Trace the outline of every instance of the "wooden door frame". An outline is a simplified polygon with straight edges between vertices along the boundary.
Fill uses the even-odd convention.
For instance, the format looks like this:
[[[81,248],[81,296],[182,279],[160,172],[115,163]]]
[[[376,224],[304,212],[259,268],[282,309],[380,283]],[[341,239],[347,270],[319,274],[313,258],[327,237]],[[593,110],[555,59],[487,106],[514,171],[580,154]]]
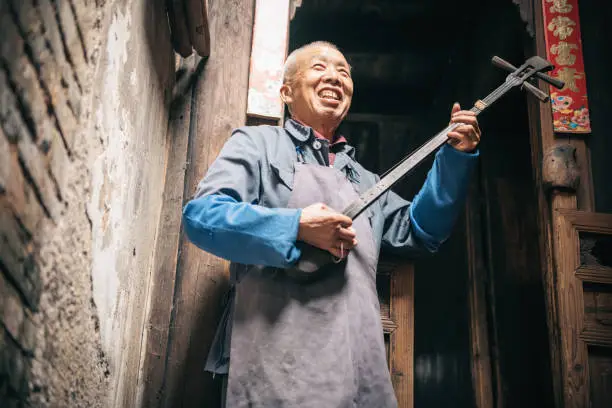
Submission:
[[[565,301],[556,282],[573,260],[566,257],[567,248],[574,244],[562,235],[567,229],[567,223],[561,214],[573,214],[572,211],[581,210],[585,212],[592,212],[594,204],[589,151],[582,135],[555,134],[550,102],[542,103],[529,97],[527,103],[529,120],[533,175],[537,194],[538,234],[542,275],[544,286],[552,378],[555,406],[559,408],[566,406],[586,406],[582,404],[575,405],[575,391],[572,387],[573,376],[567,371],[563,345],[572,334],[568,331]],[[483,267],[476,258],[476,241],[471,236],[468,243],[468,255],[470,259],[470,275],[468,291],[470,304],[472,347],[472,375],[477,408],[503,407],[503,401],[494,401],[493,388],[500,396],[499,367],[494,363],[495,351],[489,348],[486,317],[487,309]],[[580,166],[581,183],[575,192],[547,190],[543,184],[542,163],[545,152],[561,143],[568,143],[576,148],[577,161]],[[526,55],[537,55],[546,58],[545,31],[542,4],[545,0],[530,0],[527,10],[533,12],[533,25],[534,35],[531,42],[525,46]],[[480,223],[468,214],[468,228]],[[547,84],[540,82],[538,87],[547,94],[550,90]],[[497,383],[492,383],[493,373],[497,372]],[[581,393],[588,392],[588,387],[582,389]],[[581,395],[580,400],[585,401]]]
[[[560,304],[563,300],[556,283],[567,263],[566,254],[567,242],[562,233],[563,227],[557,220],[556,211],[570,211],[574,210],[593,211],[593,191],[589,153],[584,138],[578,135],[558,134],[554,132],[551,104],[530,100],[529,105],[532,151],[532,161],[537,191],[539,222],[539,241],[542,257],[542,267],[546,300],[552,376],[556,407],[571,406],[572,397],[571,380],[568,376],[562,343],[564,339],[571,335],[563,327],[563,322],[566,317],[564,307]],[[577,160],[581,169],[581,185],[575,192],[547,191],[543,184],[542,163],[544,153],[561,142],[568,143],[576,148]],[[545,58],[547,57],[545,38],[545,31],[542,4],[544,0],[533,0],[535,38],[528,51]],[[547,84],[540,82],[540,89],[547,93],[551,90]]]

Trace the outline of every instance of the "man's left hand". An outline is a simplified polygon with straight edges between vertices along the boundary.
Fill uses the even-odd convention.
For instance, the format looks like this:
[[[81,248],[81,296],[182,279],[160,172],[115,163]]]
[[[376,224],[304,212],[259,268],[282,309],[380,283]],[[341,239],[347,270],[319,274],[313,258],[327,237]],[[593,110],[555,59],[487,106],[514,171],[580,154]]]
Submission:
[[[453,105],[451,113],[451,123],[463,123],[452,131],[448,133],[449,143],[456,149],[465,152],[474,152],[480,141],[481,133],[475,113],[470,111],[462,110],[458,102]]]

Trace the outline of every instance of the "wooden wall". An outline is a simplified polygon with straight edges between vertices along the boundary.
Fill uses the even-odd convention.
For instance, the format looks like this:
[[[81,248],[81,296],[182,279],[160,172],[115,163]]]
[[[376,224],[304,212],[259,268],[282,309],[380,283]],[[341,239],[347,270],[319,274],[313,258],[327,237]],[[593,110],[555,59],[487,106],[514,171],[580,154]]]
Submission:
[[[245,117],[254,5],[254,0],[209,0],[209,21],[211,37],[211,54],[204,62],[193,91],[184,101],[180,101],[172,113],[170,127],[173,144],[170,155],[174,159],[170,163],[166,177],[166,192],[160,230],[161,239],[156,250],[157,262],[153,277],[152,310],[149,316],[149,330],[146,337],[147,347],[143,369],[143,407],[217,407],[220,402],[220,378],[204,372],[204,366],[221,312],[222,301],[228,286],[227,262],[202,251],[187,241],[182,232],[180,221],[181,210],[234,128],[244,125]],[[186,61],[193,68],[197,61]]]

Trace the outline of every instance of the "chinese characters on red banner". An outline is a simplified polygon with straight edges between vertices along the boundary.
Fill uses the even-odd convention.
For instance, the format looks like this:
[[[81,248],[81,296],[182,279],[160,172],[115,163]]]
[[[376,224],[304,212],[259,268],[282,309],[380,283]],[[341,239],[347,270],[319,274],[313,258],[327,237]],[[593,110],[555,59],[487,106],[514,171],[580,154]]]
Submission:
[[[582,48],[578,7],[578,0],[542,0],[547,54],[547,59],[556,66],[551,75],[565,82],[565,87],[560,90],[551,87],[551,98],[554,130],[558,132],[571,133],[590,133],[590,126],[585,74],[582,53]]]

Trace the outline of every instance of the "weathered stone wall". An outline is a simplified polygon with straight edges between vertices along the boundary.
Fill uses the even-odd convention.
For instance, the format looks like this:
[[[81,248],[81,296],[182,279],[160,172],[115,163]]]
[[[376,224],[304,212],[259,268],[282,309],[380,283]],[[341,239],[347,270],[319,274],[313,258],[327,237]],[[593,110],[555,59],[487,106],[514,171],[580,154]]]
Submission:
[[[134,406],[151,263],[159,215],[166,162],[167,95],[172,84],[173,63],[163,1],[131,0],[116,1],[42,0],[0,0],[0,258],[0,406],[62,407]]]

